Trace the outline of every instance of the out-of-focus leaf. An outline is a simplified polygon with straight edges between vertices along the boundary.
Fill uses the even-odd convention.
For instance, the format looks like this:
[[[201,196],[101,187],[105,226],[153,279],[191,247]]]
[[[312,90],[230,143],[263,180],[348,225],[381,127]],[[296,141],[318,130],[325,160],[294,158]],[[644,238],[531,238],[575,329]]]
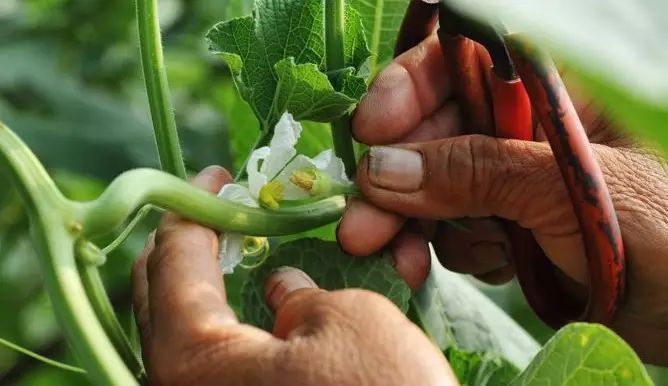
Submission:
[[[302,239],[280,245],[274,253],[260,266],[250,271],[247,281],[243,288],[243,305],[244,321],[268,330],[272,328],[274,317],[272,312],[268,307],[264,299],[264,282],[268,275],[275,269],[282,266],[291,266],[298,267],[310,276],[321,288],[329,290],[338,289],[349,287],[356,288],[363,288],[383,294],[391,300],[403,311],[407,311],[410,294],[410,289],[398,275],[396,271],[388,261],[377,256],[364,259],[355,258],[342,252],[337,243],[324,241],[316,239]]]
[[[532,37],[549,45],[577,76],[584,80],[587,91],[598,101],[608,107],[611,114],[630,131],[640,133],[668,150],[668,131],[665,124],[668,120],[668,59],[668,24],[665,19],[668,14],[668,2],[661,0],[629,1],[623,0],[591,0],[587,1],[569,0],[560,1],[544,0],[529,1],[521,0],[453,0],[452,3],[476,17],[499,18],[514,31],[528,32]]]
[[[50,166],[110,178],[131,167],[157,165],[150,125],[147,118],[105,94],[90,89],[55,68],[52,48],[46,42],[26,40],[27,41],[0,42],[0,94],[0,119],[13,128],[40,158],[43,163]]]
[[[630,386],[648,386],[653,384],[640,360],[632,349],[619,337],[607,328],[601,325],[578,323],[574,323],[563,328],[553,336],[517,379],[512,382],[511,386],[566,385],[572,385],[605,386],[609,385]]]
[[[350,4],[360,13],[371,52],[373,56],[369,66],[372,74],[377,72],[383,64],[392,59],[398,31],[406,9],[411,0],[350,0]]]
[[[259,123],[248,104],[241,99],[231,81],[216,88],[216,98],[223,111],[229,131],[229,139],[228,144],[229,150],[232,156],[234,168],[237,172],[242,167],[256,140],[256,137],[259,133]]]
[[[488,352],[484,353],[461,351],[451,347],[445,351],[446,357],[461,386],[487,386],[508,385],[519,373],[519,369],[506,360]]]
[[[228,0],[225,9],[225,18],[230,19],[244,16],[248,15],[252,12],[253,4],[253,0]]]
[[[452,347],[468,351],[494,353],[508,360],[519,368],[525,367],[540,347],[534,339],[488,298],[463,277],[442,268],[437,259],[432,256],[432,269],[424,287],[411,298],[411,314],[414,319],[437,344],[443,350]]]
[[[239,93],[248,102],[264,129],[271,130],[284,111],[289,111],[299,120],[329,121],[350,111],[366,90],[365,79],[368,74],[367,61],[370,55],[367,47],[360,16],[353,10],[347,7],[344,55],[344,68],[336,69],[336,73],[325,74],[324,23],[324,2],[317,0],[298,1],[294,0],[283,0],[276,2],[256,0],[253,15],[222,22],[213,27],[207,35],[211,50],[223,58],[232,72]],[[333,86],[328,75],[336,79]]]

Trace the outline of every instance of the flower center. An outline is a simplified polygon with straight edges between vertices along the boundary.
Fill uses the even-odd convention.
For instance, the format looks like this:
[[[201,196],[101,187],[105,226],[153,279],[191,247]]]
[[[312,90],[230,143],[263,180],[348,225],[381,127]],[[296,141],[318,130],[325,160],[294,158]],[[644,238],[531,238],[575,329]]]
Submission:
[[[331,180],[326,174],[314,168],[306,168],[293,172],[290,177],[290,180],[293,184],[309,193],[312,196],[329,195],[331,188]]]
[[[289,179],[295,185],[305,190],[310,192],[313,188],[316,178],[316,173],[312,170],[306,169],[304,170],[300,170],[293,172]]]
[[[260,205],[266,208],[273,209],[278,209],[280,206],[280,201],[282,201],[284,196],[284,188],[282,184],[278,181],[275,180],[268,183],[262,187],[259,193],[259,201]]]

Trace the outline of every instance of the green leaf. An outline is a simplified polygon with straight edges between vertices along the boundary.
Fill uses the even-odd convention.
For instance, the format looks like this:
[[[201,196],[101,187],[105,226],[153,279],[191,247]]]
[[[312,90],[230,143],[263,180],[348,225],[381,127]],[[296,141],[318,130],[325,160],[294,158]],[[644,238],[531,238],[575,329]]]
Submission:
[[[419,324],[437,345],[443,350],[453,347],[463,350],[479,352],[492,352],[508,360],[519,368],[526,366],[540,348],[535,340],[504,312],[463,276],[445,270],[436,259],[432,256],[432,269],[424,287],[411,298],[411,315],[414,321]]]
[[[391,60],[393,56],[397,35],[405,12],[411,0],[350,0],[350,4],[360,13],[369,45],[371,51],[374,55],[369,64],[371,73],[376,73],[383,64]]]
[[[244,322],[258,326],[268,330],[272,328],[274,316],[266,304],[263,295],[264,282],[268,275],[275,269],[282,266],[289,266],[298,267],[308,274],[321,288],[329,290],[345,288],[363,288],[383,294],[391,300],[403,311],[407,311],[410,294],[410,289],[400,277],[388,261],[378,256],[374,256],[362,259],[350,256],[341,251],[338,245],[334,242],[328,242],[316,239],[302,239],[280,245],[272,256],[267,259],[262,265],[250,271],[248,278],[242,291]]]
[[[297,119],[325,122],[350,112],[366,91],[365,79],[368,74],[368,60],[370,53],[367,47],[360,16],[351,7],[346,10],[345,67],[329,74],[325,73],[324,21],[324,2],[320,0],[284,0],[278,1],[256,0],[253,15],[234,19],[215,25],[207,34],[210,50],[221,57],[227,64],[242,98],[247,101],[258,118],[263,129],[272,128],[285,110],[290,111]]]
[[[485,386],[508,385],[519,373],[519,369],[506,360],[491,353],[484,353],[461,351],[454,348],[449,348],[444,353],[454,373],[462,386]]]
[[[568,386],[582,385],[595,386],[599,385],[640,386],[653,384],[643,365],[633,350],[619,337],[610,330],[602,325],[579,323],[574,323],[563,328],[553,336],[523,372],[511,385],[516,386],[561,385]]]
[[[502,0],[479,0],[475,1],[457,0],[451,2],[475,17],[499,18],[514,31],[526,32],[533,38],[548,45],[578,78],[583,79],[586,90],[596,101],[606,106],[613,117],[629,130],[643,135],[668,150],[668,132],[665,125],[668,120],[668,74],[665,70],[668,66],[668,24],[664,18],[668,13],[668,2],[663,0],[623,1],[592,0],[583,2],[578,0],[548,1]]]

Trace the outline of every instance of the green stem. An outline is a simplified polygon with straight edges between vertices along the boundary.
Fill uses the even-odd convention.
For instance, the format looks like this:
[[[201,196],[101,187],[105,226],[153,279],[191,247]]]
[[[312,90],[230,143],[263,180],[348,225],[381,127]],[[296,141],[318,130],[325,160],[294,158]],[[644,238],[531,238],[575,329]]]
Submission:
[[[75,366],[70,365],[51,359],[29,350],[11,342],[4,339],[0,338],[0,344],[8,348],[20,353],[31,357],[45,364],[64,370],[76,373],[85,374],[85,370]]]
[[[117,350],[132,373],[140,382],[144,383],[146,377],[142,363],[133,350],[129,340],[126,336],[114,312],[98,270],[95,266],[79,263],[79,270],[80,276],[91,303],[104,329]]]
[[[354,175],[357,167],[352,135],[351,134],[350,120],[348,116],[345,116],[337,119],[331,122],[332,135],[334,148],[336,155],[341,158],[344,164],[346,175],[351,179]]]
[[[153,125],[155,138],[162,169],[183,179],[187,177],[186,171],[180,147],[173,109],[164,62],[158,18],[157,0],[136,0],[136,8],[141,58]]]
[[[345,67],[344,43],[345,31],[345,0],[324,0],[325,4],[325,26],[326,70],[332,73]],[[336,155],[340,157],[344,164],[347,175],[351,178],[354,174],[356,169],[356,160],[350,124],[350,116],[344,116],[333,121],[331,124],[334,148]]]
[[[83,225],[83,236],[87,238],[103,234],[121,225],[139,207],[148,203],[176,213],[199,223],[221,231],[228,231],[259,236],[276,236],[296,233],[315,228],[335,221],[340,218],[345,202],[341,196],[334,197],[311,204],[272,211],[258,208],[252,208],[218,198],[214,195],[196,188],[184,181],[163,172],[151,169],[136,169],[124,173],[111,183],[107,189],[97,200],[87,203],[72,203],[78,207],[78,215]]]
[[[246,169],[247,165],[249,161],[253,151],[261,147],[266,146],[270,142],[273,132],[274,131],[263,127],[258,137],[251,150],[249,151],[248,155],[243,163],[241,168],[239,169],[235,178],[235,182],[238,182],[243,179],[247,176]]]
[[[114,348],[97,318],[89,301],[78,273],[77,264],[73,253],[75,240],[79,237],[82,226],[73,216],[77,208],[63,197],[36,158],[19,138],[5,126],[0,123],[0,166],[7,170],[24,203],[30,219],[34,243],[38,251],[38,256],[45,287],[49,295],[62,329],[91,381],[97,385],[137,385],[136,381]]]

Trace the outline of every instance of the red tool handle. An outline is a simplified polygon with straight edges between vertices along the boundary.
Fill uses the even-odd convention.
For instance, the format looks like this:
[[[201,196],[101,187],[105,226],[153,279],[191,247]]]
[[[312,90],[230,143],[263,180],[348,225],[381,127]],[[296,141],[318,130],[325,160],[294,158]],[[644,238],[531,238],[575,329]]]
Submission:
[[[560,286],[555,275],[556,268],[546,256],[530,230],[520,227],[517,223],[506,221],[505,223],[512,248],[512,257],[515,268],[517,279],[529,304],[539,317],[548,324],[556,328],[570,320],[578,319],[582,309],[582,304],[578,304],[559,290]],[[534,136],[531,102],[521,79],[507,80],[501,79],[491,68],[490,86],[493,104],[495,132],[498,137],[531,141]]]
[[[513,39],[512,57],[521,80],[505,80],[492,71],[488,78],[489,63],[485,61],[481,72],[477,46],[471,39],[454,34],[450,27],[447,31],[439,28],[439,38],[456,96],[462,103],[464,119],[470,131],[514,139],[533,140],[532,106],[543,127],[568,190],[581,230],[586,251],[589,273],[589,297],[586,304],[579,303],[564,292],[558,275],[559,271],[545,255],[530,231],[508,222],[509,237],[513,246],[513,258],[518,279],[528,301],[538,316],[554,328],[575,320],[610,323],[623,299],[625,284],[625,263],[620,229],[603,176],[591,150],[588,139],[575,109],[556,69],[549,60],[535,60],[536,52],[529,53],[522,41]],[[432,25],[437,8],[417,0],[413,0],[403,24],[397,47],[399,54],[419,42],[418,38],[427,36],[426,29],[407,28],[412,25]]]
[[[511,53],[538,117],[549,142],[569,193],[573,208],[579,223],[586,253],[589,278],[589,298],[586,307],[575,317],[566,315],[565,321],[576,319],[607,323],[611,322],[619,306],[623,303],[625,286],[625,261],[622,237],[616,214],[601,170],[593,154],[588,138],[573,104],[556,68],[547,55],[529,46],[522,38],[510,37]]]

